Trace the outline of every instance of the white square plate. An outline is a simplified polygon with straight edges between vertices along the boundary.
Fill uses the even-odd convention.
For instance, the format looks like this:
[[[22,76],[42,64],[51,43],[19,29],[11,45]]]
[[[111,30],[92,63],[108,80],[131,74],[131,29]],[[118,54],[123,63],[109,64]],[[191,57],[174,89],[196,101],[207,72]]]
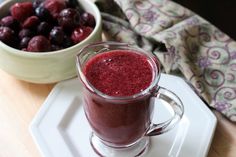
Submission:
[[[89,141],[89,136],[91,131],[84,114],[82,106],[82,86],[78,79],[73,79],[58,83],[54,88],[31,123],[30,130],[35,142],[37,145],[43,157],[96,157],[96,156],[91,147]],[[144,155],[147,157],[206,157],[213,137],[217,121],[214,115],[183,79],[171,75],[161,74],[160,85],[172,91],[178,95],[184,104],[185,110],[184,116],[178,125],[173,129],[165,134],[154,137],[151,138],[151,146],[149,151]],[[155,107],[154,114],[154,122],[160,122],[171,116],[171,111],[164,105]]]

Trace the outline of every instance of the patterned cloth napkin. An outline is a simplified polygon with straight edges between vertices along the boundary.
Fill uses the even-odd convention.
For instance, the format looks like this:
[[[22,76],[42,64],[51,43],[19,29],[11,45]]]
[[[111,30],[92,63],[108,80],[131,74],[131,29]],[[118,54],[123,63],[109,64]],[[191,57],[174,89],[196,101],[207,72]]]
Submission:
[[[103,29],[108,40],[113,40],[131,43],[156,54],[162,63],[164,72],[183,76],[195,89],[201,98],[210,106],[223,114],[232,121],[236,122],[236,42],[207,21],[197,15],[189,10],[170,0],[97,0],[96,3],[102,13],[103,21]]]

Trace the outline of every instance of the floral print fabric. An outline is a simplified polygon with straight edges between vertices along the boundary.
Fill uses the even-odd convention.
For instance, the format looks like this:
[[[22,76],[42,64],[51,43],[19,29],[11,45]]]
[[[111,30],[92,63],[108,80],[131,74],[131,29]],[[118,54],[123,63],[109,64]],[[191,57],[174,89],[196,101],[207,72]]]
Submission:
[[[105,34],[109,40],[113,40],[132,43],[146,50],[156,54],[160,60],[163,66],[163,70],[167,73],[178,74],[180,73],[195,89],[201,98],[203,98],[207,104],[222,113],[232,121],[236,121],[236,42],[207,21],[197,15],[189,10],[170,0],[97,0],[96,3],[102,12],[103,20],[103,26]]]

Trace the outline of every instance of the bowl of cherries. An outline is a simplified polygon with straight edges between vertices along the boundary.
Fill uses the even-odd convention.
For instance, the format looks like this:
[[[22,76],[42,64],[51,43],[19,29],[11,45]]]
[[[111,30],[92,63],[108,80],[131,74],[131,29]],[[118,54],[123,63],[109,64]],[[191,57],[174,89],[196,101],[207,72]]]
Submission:
[[[102,32],[101,25],[101,15],[96,5],[89,0],[31,0],[33,1],[25,0],[21,1],[13,0],[8,0],[0,4],[0,68],[17,78],[28,82],[37,83],[52,83],[71,78],[76,76],[76,68],[75,57],[81,48],[88,44],[99,41],[101,41],[101,36]]]

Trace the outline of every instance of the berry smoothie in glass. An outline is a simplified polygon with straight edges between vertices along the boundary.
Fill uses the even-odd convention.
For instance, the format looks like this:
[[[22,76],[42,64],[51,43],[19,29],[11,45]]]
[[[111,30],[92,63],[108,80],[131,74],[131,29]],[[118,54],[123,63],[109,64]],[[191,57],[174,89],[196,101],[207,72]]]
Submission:
[[[101,156],[139,156],[146,152],[149,145],[149,137],[152,136],[161,134],[169,130],[179,122],[183,114],[183,105],[179,98],[172,92],[159,86],[158,83],[160,76],[160,64],[158,60],[155,56],[136,47],[131,46],[125,43],[107,42],[90,44],[81,50],[77,57],[77,65],[79,76],[84,86],[83,97],[84,95],[84,110],[88,121],[92,129],[90,140],[91,145],[96,153]],[[160,124],[153,124],[152,119],[155,99],[161,99],[167,102],[173,109],[175,113],[173,117],[165,122]]]

